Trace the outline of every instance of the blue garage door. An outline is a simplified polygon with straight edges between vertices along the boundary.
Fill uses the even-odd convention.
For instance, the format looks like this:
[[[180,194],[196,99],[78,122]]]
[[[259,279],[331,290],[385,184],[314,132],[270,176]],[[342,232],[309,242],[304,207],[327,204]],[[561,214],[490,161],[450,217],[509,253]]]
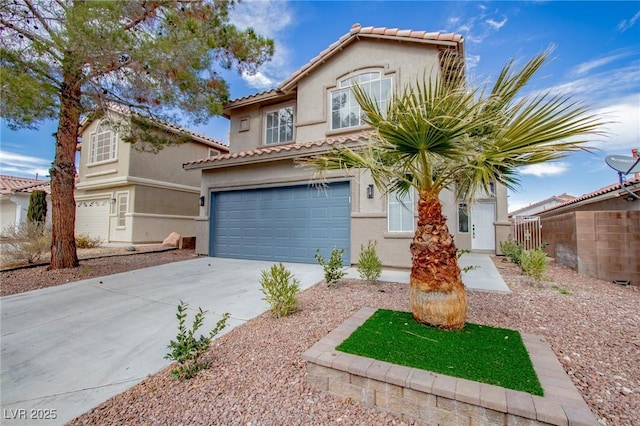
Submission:
[[[328,258],[333,247],[346,248],[343,257],[346,264],[350,259],[350,187],[348,182],[330,184],[321,189],[308,186],[295,186],[212,193],[210,223],[210,256],[221,257],[311,263],[315,263],[314,255],[319,248],[324,257]]]

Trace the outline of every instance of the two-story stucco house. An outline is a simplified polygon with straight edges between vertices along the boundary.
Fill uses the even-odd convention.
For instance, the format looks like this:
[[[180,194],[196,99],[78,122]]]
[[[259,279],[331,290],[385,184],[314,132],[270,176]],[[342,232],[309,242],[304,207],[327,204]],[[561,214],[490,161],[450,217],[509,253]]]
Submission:
[[[411,263],[409,248],[416,220],[416,194],[403,196],[381,194],[366,173],[331,172],[324,187],[318,187],[318,176],[312,168],[298,166],[296,159],[324,152],[339,144],[364,144],[370,140],[369,128],[360,120],[360,110],[352,94],[352,87],[357,83],[383,103],[387,102],[391,93],[413,83],[428,73],[440,73],[442,51],[452,51],[464,56],[463,39],[461,35],[367,27],[355,24],[350,31],[285,80],[276,89],[230,101],[223,112],[230,121],[230,154],[185,163],[185,170],[201,170],[201,190],[206,199],[197,221],[196,252],[212,256],[302,262],[313,262],[317,248],[327,257],[333,247],[345,248],[345,262],[357,263],[361,245],[377,240],[377,252],[385,266],[408,267]],[[450,190],[441,195],[450,228],[459,248],[495,252],[498,241],[506,238],[508,232],[506,190],[501,186],[494,186],[491,194],[484,194],[470,205],[456,200]]]
[[[76,234],[88,234],[93,237],[98,237],[104,242],[144,243],[160,242],[172,232],[177,232],[183,236],[195,236],[195,217],[199,215],[200,177],[182,171],[182,163],[195,159],[220,155],[228,153],[228,147],[212,139],[166,123],[158,123],[159,130],[176,134],[188,138],[185,143],[167,146],[155,154],[145,151],[143,142],[125,142],[122,134],[123,126],[113,124],[124,118],[122,114],[111,111],[109,116],[83,123],[81,130],[80,156],[75,196],[77,208],[76,213]]]

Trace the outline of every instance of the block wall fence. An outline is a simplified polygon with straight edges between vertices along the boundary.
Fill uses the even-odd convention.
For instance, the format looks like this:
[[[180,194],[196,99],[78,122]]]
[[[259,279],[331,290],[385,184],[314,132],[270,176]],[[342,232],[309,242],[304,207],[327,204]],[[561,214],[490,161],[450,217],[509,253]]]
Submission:
[[[640,286],[640,211],[577,211],[541,218],[542,234],[542,241],[549,244],[545,250],[549,256],[556,258],[558,262],[577,270],[580,274],[608,281],[630,281],[632,285]]]

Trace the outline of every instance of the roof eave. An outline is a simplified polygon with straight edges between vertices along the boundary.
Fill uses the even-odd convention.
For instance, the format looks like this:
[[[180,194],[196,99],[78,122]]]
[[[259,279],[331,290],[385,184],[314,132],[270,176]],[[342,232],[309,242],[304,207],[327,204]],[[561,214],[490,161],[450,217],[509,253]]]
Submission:
[[[343,142],[339,144],[329,144],[303,148],[304,149],[289,150],[280,152],[250,155],[222,160],[205,161],[200,163],[187,163],[183,164],[183,170],[209,170],[230,167],[271,162],[291,159],[295,159],[308,157],[329,152],[337,146],[343,145],[347,145],[351,148],[357,147],[368,143],[364,141],[352,141],[350,142]]]

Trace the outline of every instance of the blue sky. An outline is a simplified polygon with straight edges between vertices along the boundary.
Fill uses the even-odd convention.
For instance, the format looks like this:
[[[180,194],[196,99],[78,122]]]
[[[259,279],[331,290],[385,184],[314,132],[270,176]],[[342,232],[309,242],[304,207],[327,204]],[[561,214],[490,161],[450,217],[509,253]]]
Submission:
[[[580,195],[617,181],[617,174],[604,163],[604,156],[613,154],[631,155],[631,149],[640,146],[640,2],[476,1],[459,2],[395,1],[244,1],[234,11],[233,20],[240,27],[252,26],[257,32],[276,39],[276,55],[255,76],[241,76],[234,72],[223,73],[230,85],[232,99],[272,88],[348,31],[354,23],[369,26],[461,33],[464,37],[467,63],[470,76],[477,82],[492,81],[508,59],[514,57],[523,61],[549,47],[554,46],[553,59],[535,78],[528,90],[552,89],[584,101],[612,122],[607,128],[609,136],[596,141],[591,146],[600,150],[592,154],[575,154],[561,161],[520,170],[521,184],[517,192],[510,192],[509,207],[511,211],[551,196],[563,193]],[[46,122],[36,131],[11,131],[3,123],[0,130],[0,167],[2,174],[32,177],[37,173],[45,177],[54,155],[55,144],[53,137],[57,122]],[[221,118],[212,118],[208,124],[191,128],[223,141],[227,140],[228,122]]]

